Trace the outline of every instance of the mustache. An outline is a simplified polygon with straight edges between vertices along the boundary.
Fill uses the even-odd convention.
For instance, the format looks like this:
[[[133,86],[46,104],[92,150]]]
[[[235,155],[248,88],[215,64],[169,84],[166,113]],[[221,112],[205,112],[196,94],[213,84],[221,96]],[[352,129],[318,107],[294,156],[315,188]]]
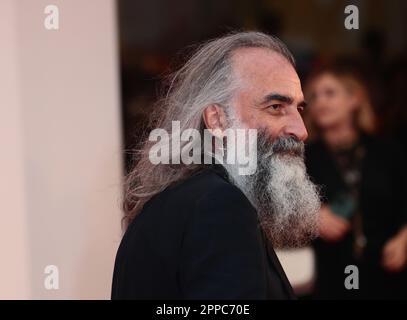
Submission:
[[[286,136],[278,137],[271,141],[269,136],[264,132],[260,132],[258,141],[260,145],[260,150],[264,150],[268,153],[275,155],[283,155],[299,157],[304,157],[305,147],[305,143],[293,136]]]
[[[305,156],[304,155],[304,153],[305,147],[303,142],[298,140],[297,138],[289,136],[290,137],[282,137],[278,138],[273,142],[272,147],[272,151],[276,154],[283,154],[301,157]]]

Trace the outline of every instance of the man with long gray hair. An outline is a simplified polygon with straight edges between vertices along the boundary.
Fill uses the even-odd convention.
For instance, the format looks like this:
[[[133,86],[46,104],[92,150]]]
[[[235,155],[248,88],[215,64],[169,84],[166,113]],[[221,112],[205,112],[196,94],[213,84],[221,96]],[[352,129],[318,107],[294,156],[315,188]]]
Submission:
[[[112,299],[293,299],[294,294],[273,249],[301,246],[316,235],[320,203],[317,189],[307,176],[304,164],[304,144],[307,134],[301,115],[306,105],[292,55],[283,43],[276,38],[259,32],[240,32],[213,40],[201,46],[182,68],[172,75],[166,95],[159,101],[151,122],[155,129],[137,152],[137,163],[127,176],[124,205],[127,228],[116,257],[112,293]],[[251,164],[251,170],[242,170],[244,165]],[[255,139],[249,138],[254,131]],[[237,133],[243,129],[243,135]]]

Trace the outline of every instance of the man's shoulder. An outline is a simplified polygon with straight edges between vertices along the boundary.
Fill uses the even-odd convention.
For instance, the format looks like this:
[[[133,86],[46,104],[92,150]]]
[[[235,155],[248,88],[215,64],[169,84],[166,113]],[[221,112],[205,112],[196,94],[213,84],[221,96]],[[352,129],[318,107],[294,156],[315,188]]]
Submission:
[[[225,215],[232,211],[237,212],[243,210],[251,214],[255,209],[242,191],[233,184],[220,172],[211,168],[207,168],[167,188],[148,201],[142,211],[151,218],[159,214],[161,220],[170,220],[175,219],[179,221],[187,219],[196,214],[201,215],[203,211],[205,215]]]
[[[257,225],[257,219],[256,211],[242,191],[217,172],[210,169],[205,169],[172,186],[167,188],[149,200],[140,213],[133,221],[128,233],[133,233],[137,230],[145,236],[156,238],[153,234],[161,234],[161,238],[168,239],[174,236],[178,238],[183,234],[185,230],[191,228],[191,225],[200,225],[203,229],[205,225],[228,226],[232,220],[237,227],[244,224],[248,228]],[[154,233],[150,232],[154,229]]]
[[[180,206],[184,205],[189,206],[195,206],[200,202],[208,200],[225,203],[229,203],[235,201],[250,203],[241,190],[231,183],[221,171],[209,168],[201,171],[193,175],[179,183],[166,189],[163,193],[162,196],[167,204]]]

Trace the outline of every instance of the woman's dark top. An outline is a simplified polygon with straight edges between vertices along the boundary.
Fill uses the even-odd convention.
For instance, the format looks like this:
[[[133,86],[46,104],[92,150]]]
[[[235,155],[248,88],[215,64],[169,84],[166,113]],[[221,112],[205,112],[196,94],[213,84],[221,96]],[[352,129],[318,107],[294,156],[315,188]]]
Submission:
[[[327,242],[318,238],[314,243],[316,258],[316,268],[317,276],[315,286],[315,298],[380,298],[407,297],[406,271],[395,274],[389,273],[381,267],[382,251],[385,243],[399,231],[401,227],[407,223],[407,164],[405,156],[399,146],[391,142],[370,136],[362,135],[358,143],[346,150],[332,151],[321,141],[310,143],[306,148],[306,159],[307,169],[314,182],[321,186],[323,202],[329,205],[332,211],[350,221],[352,226],[351,231],[342,239],[338,242]],[[359,270],[359,290],[347,290],[344,284],[345,278],[349,275],[344,272],[347,265],[356,265]]]

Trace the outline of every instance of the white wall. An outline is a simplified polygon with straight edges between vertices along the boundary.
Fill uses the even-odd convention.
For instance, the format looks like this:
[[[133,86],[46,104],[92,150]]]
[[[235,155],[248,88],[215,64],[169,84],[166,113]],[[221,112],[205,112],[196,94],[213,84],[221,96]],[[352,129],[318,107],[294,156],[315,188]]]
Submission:
[[[24,170],[23,147],[22,114],[20,95],[17,55],[18,51],[17,34],[15,28],[17,24],[16,17],[16,8],[12,0],[8,1],[0,1],[0,39],[2,43],[0,57],[0,142],[1,149],[0,154],[0,250],[1,257],[0,272],[0,298],[26,298],[30,296],[29,270],[26,222],[26,210],[23,168]]]
[[[1,195],[0,210],[0,248],[2,263],[0,267],[0,298],[38,298],[60,299],[109,298],[114,256],[121,236],[120,225],[121,214],[120,207],[122,166],[121,145],[120,110],[118,92],[118,67],[115,4],[113,0],[56,0],[52,1],[32,0],[1,0],[0,5],[0,31],[2,44],[0,58],[1,147],[0,186]],[[44,26],[44,9],[49,3],[59,7],[59,30],[47,30]],[[59,290],[46,290],[44,286],[44,267],[55,264],[59,269]]]

